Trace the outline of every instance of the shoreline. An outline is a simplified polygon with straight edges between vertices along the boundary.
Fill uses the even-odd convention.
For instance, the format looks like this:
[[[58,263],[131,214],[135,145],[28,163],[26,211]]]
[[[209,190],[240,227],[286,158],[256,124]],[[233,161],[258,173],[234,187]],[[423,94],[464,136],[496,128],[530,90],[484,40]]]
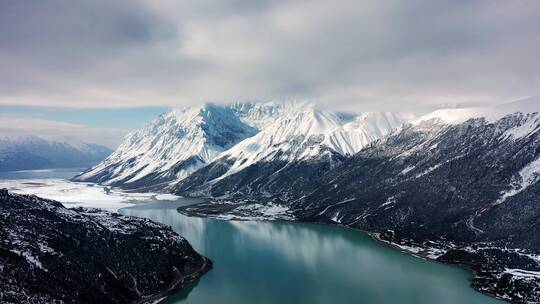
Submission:
[[[204,261],[203,265],[197,270],[187,275],[182,276],[180,275],[172,281],[168,288],[158,293],[144,297],[140,299],[133,302],[132,304],[139,304],[160,303],[166,299],[171,295],[184,289],[188,285],[194,282],[213,269],[213,263],[208,257],[202,256]]]
[[[225,221],[236,221],[273,222],[282,222],[291,224],[298,223],[318,225],[346,229],[364,234],[378,244],[398,251],[413,257],[429,262],[447,266],[454,267],[467,271],[470,275],[468,279],[470,288],[476,292],[507,303],[514,304],[519,304],[519,302],[512,302],[511,300],[503,298],[497,295],[479,289],[473,286],[473,280],[478,277],[478,271],[471,266],[463,263],[453,263],[441,261],[431,258],[424,254],[409,251],[399,246],[399,245],[383,239],[378,236],[379,233],[370,232],[336,223],[332,223],[320,221],[308,221],[295,219],[293,220],[285,218],[269,218],[265,219],[260,217],[252,219],[248,217],[242,218],[239,217],[230,219],[210,216],[201,216],[200,213],[194,214],[180,211],[180,207],[177,208],[177,212],[183,215],[190,217],[211,219]]]

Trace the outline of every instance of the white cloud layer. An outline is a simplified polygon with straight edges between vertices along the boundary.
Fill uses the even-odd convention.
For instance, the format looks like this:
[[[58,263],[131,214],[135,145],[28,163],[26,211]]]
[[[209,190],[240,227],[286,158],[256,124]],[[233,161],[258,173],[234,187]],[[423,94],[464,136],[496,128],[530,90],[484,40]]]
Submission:
[[[530,0],[511,1],[419,0],[404,1],[312,0],[269,1],[255,0],[214,1],[202,0],[97,1],[93,0],[72,1],[66,0],[25,1],[7,0],[0,3],[0,103],[79,107],[110,107],[152,105],[179,106],[207,101],[262,100],[285,98],[310,99],[332,108],[355,110],[372,109],[399,109],[430,106],[446,103],[479,102],[498,102],[525,96],[540,95],[540,1]]]
[[[68,140],[66,141],[74,140],[106,146],[113,149],[118,145],[122,138],[127,132],[123,130],[116,129],[93,128],[86,126],[69,123],[41,119],[4,116],[0,116],[0,137],[16,138],[20,136],[37,136],[46,139],[61,141]]]

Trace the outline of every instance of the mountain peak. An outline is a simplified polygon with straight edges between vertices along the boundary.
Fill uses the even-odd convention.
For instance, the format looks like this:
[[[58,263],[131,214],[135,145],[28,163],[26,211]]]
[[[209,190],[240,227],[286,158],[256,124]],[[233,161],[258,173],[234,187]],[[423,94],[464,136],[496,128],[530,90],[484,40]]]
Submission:
[[[540,112],[540,97],[529,97],[531,98],[522,99],[507,103],[505,103],[493,106],[460,108],[450,109],[443,109],[437,110],[412,121],[412,123],[417,123],[425,120],[438,119],[447,124],[458,124],[472,118],[484,118],[492,122],[498,120],[503,117],[515,113],[520,112],[524,114],[538,112]]]
[[[254,135],[256,130],[240,121],[233,111],[229,108],[208,103],[199,106],[179,108],[162,115],[142,128],[128,134],[117,150],[101,163],[80,175],[76,180],[87,181],[94,181],[112,185],[122,185],[136,188],[148,184],[163,183],[184,177],[211,161],[221,153],[246,138]]]

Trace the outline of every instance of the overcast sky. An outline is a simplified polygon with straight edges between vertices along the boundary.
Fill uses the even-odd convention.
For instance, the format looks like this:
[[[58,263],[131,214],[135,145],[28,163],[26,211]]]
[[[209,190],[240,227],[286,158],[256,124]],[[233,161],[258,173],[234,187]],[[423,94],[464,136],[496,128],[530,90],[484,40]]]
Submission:
[[[493,103],[540,94],[540,1],[453,0],[445,1],[421,0],[394,1],[326,0],[286,1],[245,0],[223,1],[189,0],[176,1],[94,0],[0,0],[0,104],[52,106],[86,108],[152,106],[166,107],[200,103],[205,101],[226,102],[241,100],[310,99],[326,107],[344,110],[391,109],[401,110],[448,104]]]

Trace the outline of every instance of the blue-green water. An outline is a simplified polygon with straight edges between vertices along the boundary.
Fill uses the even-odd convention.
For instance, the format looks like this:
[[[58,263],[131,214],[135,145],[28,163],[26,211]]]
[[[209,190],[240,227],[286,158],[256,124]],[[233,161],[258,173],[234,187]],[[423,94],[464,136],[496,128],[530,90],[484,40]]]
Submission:
[[[164,303],[196,303],[205,304],[218,303],[251,304],[304,303],[308,304],[331,303],[394,304],[398,303],[431,304],[488,304],[501,302],[476,292],[469,287],[470,273],[458,268],[418,259],[378,243],[362,233],[337,227],[297,223],[273,222],[233,222],[187,217],[176,212],[177,206],[193,203],[189,200],[180,200],[174,203],[158,203],[122,209],[120,213],[143,217],[167,224],[189,241],[197,251],[214,260],[214,269],[189,288],[168,298]]]

